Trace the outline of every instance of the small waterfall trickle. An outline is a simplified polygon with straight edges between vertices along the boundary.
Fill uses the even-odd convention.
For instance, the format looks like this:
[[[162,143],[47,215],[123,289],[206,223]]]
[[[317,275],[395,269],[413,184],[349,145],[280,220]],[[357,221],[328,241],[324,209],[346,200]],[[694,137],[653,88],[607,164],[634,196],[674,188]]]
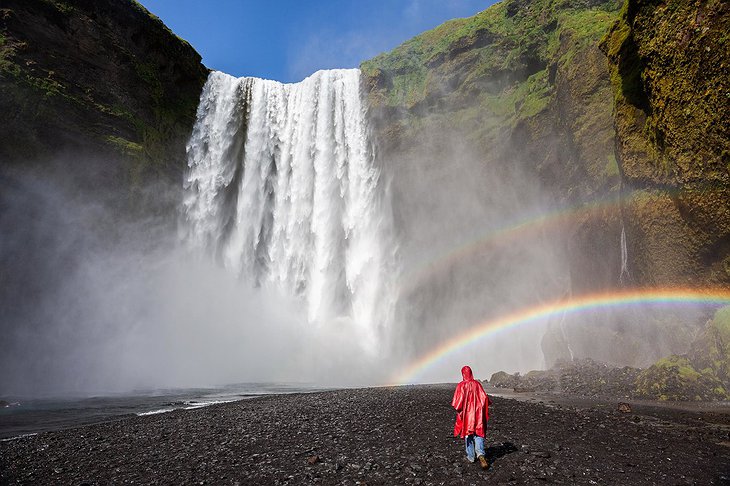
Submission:
[[[627,284],[629,282],[630,276],[628,268],[628,254],[625,227],[622,219],[621,226],[620,244],[621,260],[621,265],[619,279],[620,284],[623,285]]]
[[[254,78],[237,78],[213,71],[204,88],[193,133],[187,147],[189,170],[185,185],[184,214],[188,240],[208,250],[227,268],[256,285],[273,286],[305,301],[309,322],[318,323],[344,319],[355,325],[356,335],[370,350],[376,346],[381,329],[387,326],[392,317],[395,264],[391,208],[374,156],[360,91],[359,69],[321,71],[297,84],[286,84]]]
[[[570,360],[571,362],[575,360],[575,356],[569,340],[566,333],[565,328],[566,314],[568,313],[565,311],[561,314],[559,326],[560,328],[563,341],[565,344],[567,349],[570,356]]]

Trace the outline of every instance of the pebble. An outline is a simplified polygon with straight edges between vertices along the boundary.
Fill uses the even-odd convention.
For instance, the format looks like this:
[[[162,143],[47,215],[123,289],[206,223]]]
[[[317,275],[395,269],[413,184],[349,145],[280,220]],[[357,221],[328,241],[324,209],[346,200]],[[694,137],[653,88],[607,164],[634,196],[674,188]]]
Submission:
[[[487,472],[465,460],[462,439],[452,437],[454,411],[449,407],[454,385],[379,388],[264,397],[155,417],[137,417],[80,428],[45,433],[22,440],[0,442],[0,484],[162,483],[173,484],[421,484],[535,483],[582,484],[652,484],[657,482],[657,461],[668,479],[686,476],[686,484],[713,484],[728,465],[727,428],[689,418],[694,428],[680,427],[656,417],[643,417],[639,423],[615,412],[615,407],[587,409],[517,401],[495,397],[486,439],[488,461],[493,465]],[[96,444],[90,449],[84,439]],[[381,434],[368,433],[377,427]]]

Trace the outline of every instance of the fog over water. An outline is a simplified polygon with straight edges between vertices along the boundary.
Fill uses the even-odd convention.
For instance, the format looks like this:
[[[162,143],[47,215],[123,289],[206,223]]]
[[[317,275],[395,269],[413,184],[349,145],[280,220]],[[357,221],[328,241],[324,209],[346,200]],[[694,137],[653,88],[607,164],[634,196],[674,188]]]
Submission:
[[[3,241],[2,258],[8,263],[6,301],[19,303],[4,307],[8,351],[1,357],[2,394],[88,393],[145,388],[261,381],[302,382],[332,385],[375,383],[387,381],[387,334],[392,323],[397,248],[392,241],[392,215],[373,157],[359,92],[358,70],[323,71],[294,86],[254,79],[238,80],[218,72],[212,75],[202,97],[198,122],[189,144],[189,170],[177,214],[126,217],[112,187],[94,191],[94,176],[83,190],[61,162],[57,171],[34,170],[15,173],[7,180],[17,190],[3,194],[3,228],[14,228]],[[151,198],[180,200],[180,188],[149,187]]]
[[[361,98],[358,70],[321,71],[296,86],[212,73],[202,95],[196,127],[188,145],[190,169],[180,184],[144,187],[138,201],[156,201],[157,209],[140,211],[114,177],[97,171],[105,162],[91,158],[60,159],[53,164],[5,171],[0,196],[0,326],[0,397],[100,393],[160,387],[182,387],[244,382],[304,382],[322,385],[386,384],[401,368],[453,336],[487,319],[571,294],[567,232],[538,226],[524,238],[501,240],[492,237],[504,229],[562,208],[558,200],[543,191],[536,177],[509,163],[487,164],[479,151],[447,128],[416,142],[412,151],[384,153],[376,146]],[[497,370],[525,371],[546,365],[542,347],[546,331],[567,325],[560,315],[499,335],[452,355],[419,379],[426,381],[456,381],[461,365],[470,363],[480,379]],[[661,335],[646,333],[638,323],[650,320],[699,321],[703,314],[691,308],[679,316],[635,307],[629,313],[586,315],[568,324],[594,326],[596,322],[623,322],[648,359],[672,350]],[[615,252],[599,256],[625,263],[626,235],[615,233]],[[615,332],[596,332],[596,351]]]

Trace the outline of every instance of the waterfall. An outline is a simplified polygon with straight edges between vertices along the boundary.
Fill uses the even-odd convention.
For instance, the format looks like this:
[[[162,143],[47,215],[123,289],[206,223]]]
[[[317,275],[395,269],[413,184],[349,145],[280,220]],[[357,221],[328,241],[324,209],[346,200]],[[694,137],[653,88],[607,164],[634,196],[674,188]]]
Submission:
[[[274,287],[305,302],[310,324],[343,320],[353,326],[366,346],[373,349],[392,317],[395,253],[392,241],[392,212],[380,169],[374,164],[374,153],[360,93],[359,69],[319,71],[298,84],[287,84],[254,78],[235,78],[219,72],[212,72],[203,90],[194,129],[187,148],[189,170],[186,177],[183,209],[187,239],[210,252],[221,264],[256,286]]]
[[[622,220],[620,240],[621,264],[619,280],[621,284],[625,284],[630,276],[628,269],[628,255],[626,237],[625,228]]]

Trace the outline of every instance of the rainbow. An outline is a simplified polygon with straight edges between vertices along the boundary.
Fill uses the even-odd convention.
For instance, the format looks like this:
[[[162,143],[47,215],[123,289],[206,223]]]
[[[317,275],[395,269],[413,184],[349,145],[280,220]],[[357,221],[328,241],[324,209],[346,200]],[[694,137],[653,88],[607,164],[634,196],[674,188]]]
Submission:
[[[616,197],[586,204],[576,208],[572,207],[531,216],[518,221],[514,221],[462,244],[448,252],[421,265],[401,277],[399,286],[401,295],[407,294],[432,275],[445,271],[458,261],[485,248],[507,245],[511,242],[526,239],[532,234],[562,228],[579,219],[596,217],[606,211],[618,210],[623,202],[631,198]]]
[[[518,310],[512,313],[483,322],[431,350],[393,377],[392,383],[397,384],[414,383],[417,377],[447,356],[461,349],[502,331],[538,322],[557,314],[574,314],[594,309],[623,307],[645,304],[693,304],[718,306],[730,304],[730,289],[647,288],[585,295],[568,299],[561,299],[529,308]]]
[[[569,207],[545,213],[535,214],[517,221],[513,221],[504,226],[465,242],[446,253],[422,263],[401,276],[399,284],[400,295],[406,295],[416,289],[423,282],[432,276],[448,270],[455,263],[483,249],[502,246],[531,237],[536,233],[562,229],[581,219],[588,219],[601,216],[611,211],[620,211],[625,204],[648,204],[652,201],[639,193],[633,193],[626,195],[620,195],[590,202],[577,207]],[[704,189],[699,195],[706,197],[715,191],[711,189]],[[665,190],[667,194],[676,196],[682,191],[676,190]]]

